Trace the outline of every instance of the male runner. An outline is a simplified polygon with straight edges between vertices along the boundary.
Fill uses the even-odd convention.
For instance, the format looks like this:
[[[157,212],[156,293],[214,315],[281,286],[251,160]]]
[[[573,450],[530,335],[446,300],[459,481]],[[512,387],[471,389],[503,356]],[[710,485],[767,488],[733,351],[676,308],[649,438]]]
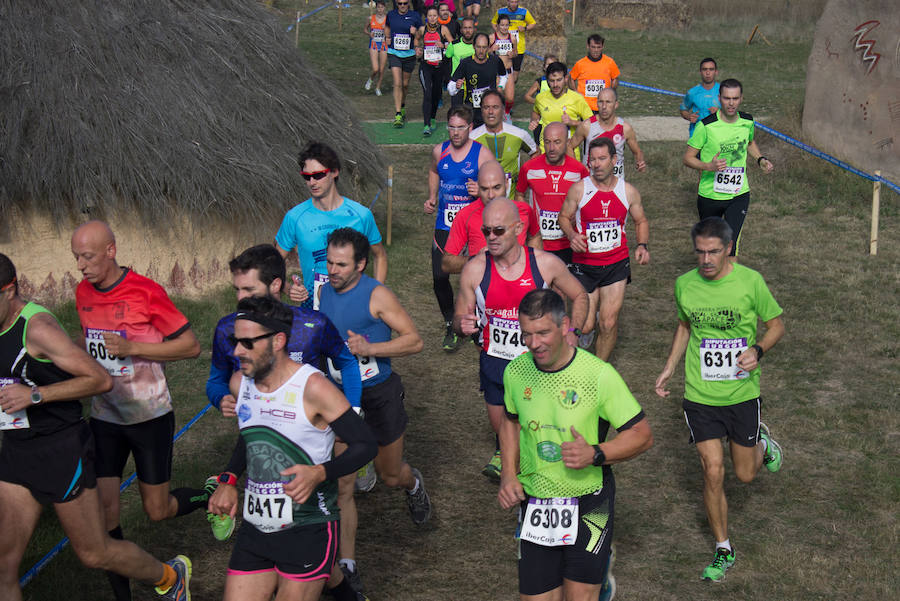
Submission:
[[[537,151],[537,146],[529,133],[522,129],[509,123],[504,120],[504,96],[496,90],[489,90],[482,95],[481,108],[484,123],[469,135],[487,148],[501,164],[506,175],[507,187],[507,195],[512,199],[521,163],[519,153],[524,152],[533,157]]]
[[[478,18],[480,14],[482,0],[463,0],[463,6],[465,10],[465,14],[466,18],[472,18],[474,27],[478,25]]]
[[[407,503],[413,522],[418,525],[426,523],[431,515],[432,509],[421,472],[403,460],[404,434],[409,419],[404,407],[405,392],[400,376],[392,369],[391,358],[413,355],[423,350],[423,342],[411,318],[390,289],[364,274],[369,255],[369,243],[360,233],[350,228],[341,228],[329,234],[328,253],[329,284],[321,289],[321,309],[335,324],[358,362],[363,379],[362,415],[374,433],[378,444],[378,452],[374,460],[376,472],[388,487],[401,487],[406,491]],[[355,560],[355,544],[357,517],[350,486],[349,503],[340,505],[343,524],[341,535],[340,567],[356,591],[361,592],[362,586]],[[333,377],[339,381],[338,374],[332,373]]]
[[[288,211],[281,224],[275,238],[275,246],[284,258],[296,247],[303,278],[302,284],[295,275],[288,290],[290,300],[315,309],[315,290],[327,281],[325,262],[327,233],[341,227],[353,227],[366,235],[372,245],[374,278],[384,282],[387,274],[387,255],[372,212],[362,205],[339,194],[337,187],[337,181],[340,174],[340,160],[332,148],[320,142],[310,142],[300,154],[298,160],[302,176],[310,189],[311,197]]]
[[[561,122],[552,122],[543,131],[544,153],[526,162],[521,168],[516,187],[516,201],[525,201],[527,191],[531,190],[531,203],[538,215],[544,250],[553,253],[569,266],[572,262],[572,251],[568,240],[559,225],[559,214],[569,188],[589,175],[588,169],[578,161],[565,153],[568,129]]]
[[[450,7],[448,2],[439,2],[438,7],[439,15],[438,22],[449,30],[450,33],[454,42],[459,41],[461,34],[461,27],[460,22],[455,16],[453,11]]]
[[[479,198],[462,209],[458,214],[451,227],[442,261],[442,269],[448,273],[460,273],[468,258],[480,252],[486,247],[487,241],[482,230],[484,209],[497,198],[506,198],[505,191],[506,181],[504,171],[497,161],[491,160],[480,167],[478,180]],[[515,201],[516,208],[523,226],[517,237],[518,244],[534,248],[541,248],[540,228],[534,209],[525,202]]]
[[[445,323],[445,333],[442,343],[443,351],[452,352],[458,349],[458,339],[452,327],[454,305],[453,292],[448,273],[443,272],[441,264],[451,225],[460,210],[475,200],[478,194],[477,180],[480,167],[491,158],[490,152],[469,137],[472,126],[472,111],[467,105],[452,106],[448,112],[448,141],[435,145],[432,151],[432,159],[428,177],[429,197],[424,203],[425,214],[436,213],[431,259],[434,292]]]
[[[566,66],[560,62],[556,62],[546,67],[548,90],[540,93],[536,97],[529,127],[531,131],[557,121],[561,122],[569,128],[569,134],[573,133],[583,121],[594,115],[590,107],[581,95],[566,86]],[[541,151],[544,152],[543,137],[541,143]],[[580,153],[576,153],[576,158],[580,158]]]
[[[512,63],[513,73],[512,85],[516,83],[519,75],[525,54],[526,47],[525,36],[525,32],[533,29],[536,25],[536,21],[531,13],[528,9],[519,6],[519,0],[507,0],[507,6],[504,8],[499,8],[491,20],[492,25],[496,34],[499,16],[505,15],[509,17],[510,23],[509,31],[516,33],[517,40],[516,55]]]
[[[498,434],[503,418],[503,371],[511,360],[526,350],[517,320],[519,303],[524,295],[531,290],[550,287],[561,290],[572,303],[572,323],[578,328],[583,326],[588,306],[587,294],[561,260],[551,254],[521,245],[517,238],[523,226],[516,205],[504,196],[492,201],[484,211],[482,232],[487,240],[487,253],[478,253],[466,263],[462,271],[454,319],[454,328],[464,336],[470,336],[481,330],[482,348],[479,364],[481,389],[484,393],[489,421],[494,432]],[[501,470],[499,440],[497,440],[494,455],[481,472],[489,478],[499,480]],[[574,329],[566,339],[573,345],[577,342],[578,333]]]
[[[657,395],[668,398],[667,385],[681,359],[685,356],[685,387],[683,409],[693,442],[699,454],[704,477],[703,498],[709,524],[716,541],[715,559],[702,571],[703,580],[721,581],[736,559],[727,531],[727,502],[724,491],[724,454],[721,438],[727,438],[735,474],[742,482],[751,483],[763,463],[771,473],[781,469],[783,457],[780,445],[772,439],[767,426],[760,421],[760,360],[782,337],[785,330],[781,317],[782,311],[759,273],[727,259],[734,235],[728,223],[718,217],[708,217],[696,224],[691,233],[699,267],[680,276],[675,285],[678,324],[667,361],[655,384]],[[757,320],[765,323],[765,333],[758,339]]]
[[[742,98],[742,85],[737,79],[727,79],[720,84],[719,100],[721,108],[716,112],[703,118],[696,126],[683,157],[683,164],[700,172],[697,202],[699,219],[714,216],[725,218],[734,233],[733,243],[730,248],[730,256],[737,256],[741,231],[749,206],[750,196],[746,168],[748,155],[755,160],[764,173],[772,173],[774,164],[763,155],[754,139],[755,125],[752,115],[738,111]]]
[[[225,601],[269,601],[277,589],[278,599],[299,601],[318,598],[326,580],[330,578],[338,549],[340,516],[337,504],[337,479],[358,469],[375,456],[376,446],[372,433],[337,388],[312,366],[291,361],[286,347],[292,328],[293,314],[290,308],[273,298],[262,296],[241,299],[234,324],[234,353],[241,365],[241,376],[231,379],[231,394],[239,399],[238,415],[240,432],[231,460],[219,479],[221,484],[208,503],[210,512],[235,516],[238,504],[237,480],[246,468],[248,473],[244,491],[243,518],[229,562],[224,595]],[[360,599],[337,571],[333,579],[339,583],[331,591],[339,601]],[[341,437],[348,449],[333,457],[334,437]]]
[[[476,33],[473,19],[466,17],[461,21],[460,32],[460,36],[454,43],[449,45],[445,50],[445,58],[450,60],[450,65],[447,72],[445,87],[449,83],[452,72],[456,70],[461,60],[474,55],[474,37]],[[451,106],[455,106],[463,103],[463,93],[461,90],[456,94],[451,96]]]
[[[720,85],[716,80],[718,75],[717,62],[712,58],[704,58],[700,64],[701,83],[688,90],[679,108],[680,115],[689,122],[689,136],[693,134],[697,121],[717,111],[720,107],[719,102]]]
[[[38,521],[43,505],[52,503],[60,523],[76,554],[86,567],[113,570],[127,583],[128,577],[152,583],[170,600],[190,600],[191,561],[182,554],[163,564],[129,541],[109,538],[96,485],[94,440],[90,428],[82,417],[81,398],[102,394],[113,389],[113,380],[104,368],[73,343],[49,311],[20,297],[15,267],[7,256],[0,254],[0,428],[3,432],[0,466],[0,598],[9,601],[21,601],[22,595],[18,583],[20,562]]]
[[[615,483],[610,465],[635,457],[653,446],[652,432],[643,411],[613,366],[566,342],[570,324],[563,299],[553,290],[536,290],[528,293],[517,307],[522,336],[529,351],[510,362],[503,376],[505,415],[501,416],[500,439],[503,466],[498,501],[505,510],[519,506],[519,599],[560,599],[581,600],[612,599],[614,581],[609,573],[614,520]],[[611,441],[605,441],[610,424],[618,431]]]
[[[634,219],[636,236],[635,259],[641,266],[649,263],[649,223],[644,213],[640,194],[634,186],[613,175],[613,170],[616,159],[615,147],[611,139],[602,137],[591,142],[588,149],[591,175],[569,189],[559,216],[559,224],[573,251],[573,272],[590,296],[590,306],[584,332],[592,332],[596,317],[597,333],[594,352],[600,358],[607,362],[617,339],[618,316],[623,304],[626,285],[631,279],[629,252],[624,226],[629,216]]]
[[[601,89],[617,87],[620,70],[613,59],[603,53],[605,40],[600,34],[591,34],[587,40],[587,55],[576,62],[568,76],[567,82],[569,87],[582,95],[595,113],[598,109],[597,104],[597,95]]]
[[[216,487],[215,477],[208,479],[203,489],[180,488],[169,491],[172,469],[172,454],[175,417],[164,371],[165,363],[198,357],[200,345],[186,317],[178,310],[159,284],[117,264],[115,236],[107,224],[101,221],[90,221],[75,229],[71,239],[71,249],[83,278],[76,289],[75,298],[86,349],[113,377],[113,390],[93,396],[90,425],[95,440],[97,485],[104,512],[107,530],[112,538],[122,539],[120,521],[120,483],[129,454],[133,456],[144,511],[153,522],[179,516],[205,508],[209,496]],[[128,581],[117,573],[106,571],[116,599],[131,599]]]
[[[390,40],[387,51],[388,57],[388,64],[391,70],[393,81],[393,98],[396,112],[393,124],[394,128],[402,128],[406,120],[406,110],[405,103],[411,74],[415,67],[417,57],[421,56],[421,47],[417,35],[417,31],[423,24],[420,13],[410,10],[410,0],[395,0],[396,8],[388,13],[385,28],[385,38]]]
[[[638,144],[634,130],[632,126],[616,115],[616,111],[618,107],[617,90],[613,88],[603,88],[595,99],[598,107],[597,114],[582,122],[568,142],[568,153],[573,156],[576,149],[585,148],[595,139],[601,136],[611,138],[615,144],[617,157],[613,173],[616,177],[625,178],[624,157],[624,149],[626,142],[635,157],[636,169],[640,172],[646,171],[646,164],[643,153]],[[587,153],[584,152],[584,163],[587,164]]]
[[[473,123],[476,128],[483,124],[480,105],[483,95],[488,89],[496,89],[502,91],[507,82],[506,70],[500,58],[495,55],[488,55],[489,39],[486,34],[480,33],[474,37],[474,55],[461,60],[458,67],[452,73],[447,89],[451,96],[456,94],[458,90],[464,90],[463,102],[469,104],[473,109]]]

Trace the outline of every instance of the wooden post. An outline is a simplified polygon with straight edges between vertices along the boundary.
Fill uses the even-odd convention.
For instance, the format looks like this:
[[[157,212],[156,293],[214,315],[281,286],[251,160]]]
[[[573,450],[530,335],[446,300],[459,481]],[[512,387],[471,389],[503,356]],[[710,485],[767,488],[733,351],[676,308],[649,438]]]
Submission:
[[[872,213],[870,239],[870,255],[875,256],[877,253],[879,221],[881,181],[875,181],[873,185]],[[874,173],[877,177],[881,177],[881,172],[877,169]]]
[[[571,11],[572,15],[572,27],[574,28],[575,24],[576,14],[576,10],[577,0],[573,0],[572,3],[572,7]]]
[[[387,246],[390,246],[392,242],[392,207],[393,185],[393,165],[389,165],[388,170],[388,177],[387,184],[388,188],[387,193],[387,219],[386,242]]]
[[[338,30],[342,32],[342,14],[343,0],[338,0]]]
[[[296,15],[295,30],[295,47],[299,48],[299,31],[301,13],[298,10]]]

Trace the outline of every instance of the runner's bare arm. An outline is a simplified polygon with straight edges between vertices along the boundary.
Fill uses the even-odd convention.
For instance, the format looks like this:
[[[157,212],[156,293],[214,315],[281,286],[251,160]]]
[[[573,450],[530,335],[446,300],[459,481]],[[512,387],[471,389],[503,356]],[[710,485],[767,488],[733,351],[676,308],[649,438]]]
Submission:
[[[551,286],[572,303],[571,316],[571,327],[579,329],[583,328],[586,320],[589,308],[589,297],[583,286],[568,269],[565,263],[554,254],[548,252],[536,253],[540,273],[546,274],[545,279]]]
[[[590,127],[589,121],[585,120],[578,126],[572,134],[567,143],[567,149],[566,154],[574,158],[575,149],[579,148],[588,135]]]
[[[647,166],[645,160],[644,155],[638,144],[635,132],[633,128],[630,124],[626,123],[623,128],[625,135],[626,143],[634,156],[637,170],[640,172],[646,171]]]
[[[142,342],[126,339],[117,334],[104,332],[104,339],[107,351],[116,356],[121,357],[135,356],[155,361],[173,361],[198,357],[201,350],[199,342],[190,326],[176,337],[158,342]]]
[[[459,284],[459,290],[456,299],[453,326],[457,332],[467,336],[476,333],[478,322],[475,312],[476,299],[475,294],[475,289],[483,273],[485,265],[485,260],[483,252],[467,262],[463,268]]]
[[[386,250],[383,243],[379,243],[371,246],[374,278],[383,284],[386,280],[388,268],[388,263]]]
[[[504,412],[499,431],[499,436],[501,459],[501,480],[498,495],[498,502],[503,509],[511,509],[526,499],[523,487],[517,477],[519,469],[519,441],[521,426],[517,420]]]
[[[578,233],[574,227],[574,219],[577,208],[578,202],[583,192],[583,180],[575,183],[570,187],[565,200],[559,214],[558,221],[560,228],[569,240],[573,251],[576,252],[584,252],[587,250],[586,237]]]
[[[347,342],[351,352],[358,356],[393,357],[400,357],[419,353],[423,348],[423,342],[412,319],[391,290],[384,286],[378,286],[373,291],[370,298],[369,312],[373,316],[381,320],[398,334],[389,341],[372,343],[368,341],[363,337],[357,334],[351,333]]]
[[[785,329],[781,315],[765,322],[766,330],[762,338],[756,341],[756,345],[760,346],[764,353],[773,347],[783,336],[785,332]],[[759,361],[755,348],[750,347],[739,356],[737,361],[739,366],[743,369],[749,372],[757,368]]]
[[[648,245],[649,241],[649,222],[644,211],[640,194],[632,184],[625,183],[626,197],[629,203],[629,213],[635,225],[636,241],[635,260],[641,265],[649,264],[650,256]]]
[[[665,398],[669,396],[670,392],[666,387],[676,368],[684,355],[690,336],[690,323],[679,320],[678,326],[674,335],[670,352],[663,370],[658,377],[655,383],[655,390],[658,396]]]
[[[436,209],[440,183],[440,179],[437,170],[437,164],[440,153],[441,144],[437,144],[432,150],[432,158],[428,174],[428,193],[429,195],[424,204],[424,212],[431,215]]]

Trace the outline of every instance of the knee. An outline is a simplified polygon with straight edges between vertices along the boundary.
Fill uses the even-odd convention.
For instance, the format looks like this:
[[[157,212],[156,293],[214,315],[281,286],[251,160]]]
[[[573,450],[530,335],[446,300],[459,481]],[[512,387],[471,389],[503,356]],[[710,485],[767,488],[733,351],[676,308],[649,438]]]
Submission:
[[[611,332],[615,330],[617,326],[617,314],[611,315],[601,315],[598,321],[598,326],[601,331],[606,332]]]
[[[355,472],[338,479],[338,496],[337,500],[339,506],[342,510],[346,507],[353,503],[356,474]]]
[[[169,512],[169,503],[170,497],[168,494],[162,502],[151,499],[143,499],[143,507],[146,514],[151,521],[158,522],[166,519],[170,517]]]
[[[378,474],[384,484],[391,488],[395,488],[403,486],[405,484],[403,476],[405,464],[401,464],[395,468],[381,470]]]
[[[708,487],[720,487],[724,479],[724,463],[721,461],[704,460],[703,463],[703,473],[705,482]]]
[[[752,482],[755,478],[757,471],[752,469],[752,467],[735,465],[735,475],[740,481],[744,483],[748,483]]]
[[[77,556],[83,565],[90,569],[108,569],[113,563],[110,546],[105,544],[101,544],[96,546],[86,547],[73,546]]]

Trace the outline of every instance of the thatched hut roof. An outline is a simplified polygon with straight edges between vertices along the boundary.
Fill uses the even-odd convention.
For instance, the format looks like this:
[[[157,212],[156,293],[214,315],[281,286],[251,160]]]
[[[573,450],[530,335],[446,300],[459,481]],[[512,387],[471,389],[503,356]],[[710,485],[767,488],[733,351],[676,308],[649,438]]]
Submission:
[[[174,205],[194,215],[233,219],[280,213],[308,194],[298,174],[296,154],[308,140],[319,139],[335,146],[344,163],[342,191],[363,200],[372,196],[385,175],[377,149],[366,137],[343,95],[326,79],[305,62],[278,19],[252,0],[76,0],[72,2],[0,0],[0,212],[12,207],[50,214],[58,224],[91,206],[93,214],[106,215],[116,211],[135,213],[159,223]]]

